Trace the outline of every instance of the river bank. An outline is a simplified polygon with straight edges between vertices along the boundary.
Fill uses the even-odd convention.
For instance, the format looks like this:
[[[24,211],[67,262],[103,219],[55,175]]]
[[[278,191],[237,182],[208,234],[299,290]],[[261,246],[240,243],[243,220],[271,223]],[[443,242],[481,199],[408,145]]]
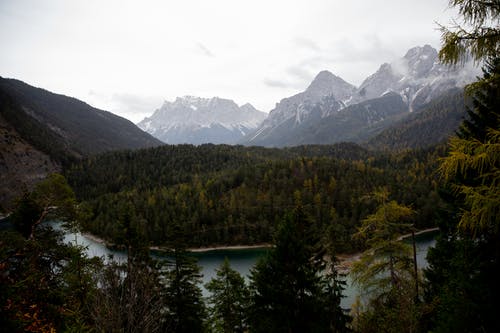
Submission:
[[[230,261],[231,267],[237,271],[249,282],[251,276],[251,272],[257,261],[265,254],[266,250],[272,244],[259,244],[251,246],[218,246],[190,249],[196,258],[201,269],[202,280],[200,285],[204,296],[208,297],[210,294],[203,286],[216,276],[217,270],[227,257]],[[78,244],[86,247],[86,253],[91,257],[103,257],[105,261],[114,260],[120,262],[126,262],[127,258],[126,252],[115,247],[107,247],[105,241],[99,237],[88,233],[83,234],[79,233],[76,234],[65,232],[65,241],[74,243],[76,237]],[[337,272],[344,275],[343,279],[346,283],[341,302],[341,306],[346,309],[350,308],[351,304],[355,302],[356,297],[359,293],[357,286],[353,283],[349,273],[352,266],[360,257],[362,253],[352,253],[350,254],[341,254],[337,255],[337,262],[336,266]],[[434,244],[434,236],[426,237],[421,230],[416,238],[417,248],[417,260],[419,269],[425,268],[427,264],[426,259],[427,250]],[[54,228],[61,230],[61,224],[57,222],[51,223]],[[162,258],[163,254],[159,251],[152,254],[157,258]],[[433,232],[428,230],[424,230],[428,232]]]
[[[260,243],[262,244],[246,245],[225,245],[194,248],[188,248],[187,251],[197,254],[206,254],[224,251],[253,250],[257,250],[261,249],[263,250],[271,248],[273,244],[267,243]],[[337,263],[335,266],[340,274],[348,274],[353,264],[360,259],[362,252],[356,252],[354,253],[342,253],[337,255]],[[81,234],[82,236],[108,248],[112,249],[116,247],[103,239],[91,233],[86,232]],[[421,235],[439,230],[438,227],[421,230],[415,232],[415,236]],[[158,246],[151,246],[150,250],[158,252],[165,252],[168,250],[164,247]],[[413,234],[409,233],[399,237],[398,240],[408,239]]]

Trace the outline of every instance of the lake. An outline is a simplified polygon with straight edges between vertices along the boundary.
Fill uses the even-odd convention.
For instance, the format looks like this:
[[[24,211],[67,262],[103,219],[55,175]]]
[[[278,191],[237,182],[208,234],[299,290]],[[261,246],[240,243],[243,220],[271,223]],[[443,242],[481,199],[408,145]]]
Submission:
[[[227,257],[231,264],[232,268],[236,270],[248,280],[251,269],[259,258],[263,256],[267,250],[262,248],[246,249],[215,250],[204,252],[197,252],[192,254],[198,259],[198,263],[202,269],[203,276],[202,280],[204,284],[211,280],[215,275],[215,271]],[[65,233],[64,240],[69,243],[77,244],[86,247],[87,254],[92,257],[95,256],[108,258],[111,254],[116,261],[125,261],[128,255],[123,251],[111,250],[104,245],[80,233]],[[419,269],[427,267],[426,255],[429,248],[435,245],[435,241],[436,231],[415,236],[416,240],[417,254],[417,263]],[[346,282],[347,284],[341,304],[345,308],[350,308],[351,304],[355,301],[355,297],[359,293],[356,287],[352,285],[350,277],[346,275]],[[60,223],[54,222],[50,222],[51,226],[56,229],[61,229]],[[202,287],[204,296],[208,296],[208,292]],[[153,256],[161,258],[160,254],[157,251]],[[410,239],[405,239],[404,242],[410,242]]]

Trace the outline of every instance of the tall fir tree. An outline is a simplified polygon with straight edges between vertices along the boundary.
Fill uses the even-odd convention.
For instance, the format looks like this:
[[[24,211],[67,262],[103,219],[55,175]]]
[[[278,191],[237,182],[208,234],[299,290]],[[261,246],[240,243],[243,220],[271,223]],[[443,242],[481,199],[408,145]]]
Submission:
[[[356,329],[363,332],[394,332],[413,331],[417,328],[418,308],[415,300],[419,298],[414,287],[418,282],[418,278],[414,273],[414,263],[409,246],[400,240],[400,236],[411,230],[412,226],[408,219],[414,213],[411,208],[400,204],[393,200],[389,200],[389,191],[384,187],[374,192],[373,196],[376,200],[378,206],[375,212],[364,219],[362,225],[353,237],[364,240],[369,247],[361,256],[360,260],[355,263],[350,273],[355,283],[362,287],[365,297],[368,301],[366,311],[356,316]]]
[[[464,24],[453,29],[444,28],[440,56],[446,63],[456,63],[464,60],[470,55],[478,62],[484,61],[483,77],[466,89],[473,99],[473,109],[469,111],[469,118],[464,121],[456,137],[450,138],[449,155],[442,160],[440,171],[446,182],[443,192],[449,204],[442,210],[444,214],[440,227],[440,234],[435,248],[430,250],[428,256],[429,267],[425,273],[427,281],[425,297],[430,310],[425,322],[426,328],[438,332],[500,332],[497,307],[500,294],[500,241],[500,105],[500,2],[493,1],[450,0],[450,5],[457,8]]]
[[[441,233],[435,248],[429,251],[428,259],[430,266],[426,272],[427,284],[426,301],[435,306],[427,323],[438,332],[454,331],[459,332],[490,331],[500,331],[500,326],[495,309],[500,293],[498,282],[500,277],[500,183],[500,61],[497,57],[488,61],[483,78],[473,88],[474,107],[469,113],[471,118],[463,123],[456,137],[450,140],[450,154],[443,159],[440,171],[447,181],[447,188],[443,190],[448,199],[448,213],[441,225]]]
[[[206,288],[212,295],[207,299],[211,306],[210,309],[211,317],[210,315],[211,326],[214,331],[219,332],[230,333],[245,332],[247,328],[247,316],[249,297],[249,291],[244,279],[239,273],[231,268],[229,261],[226,257],[224,261],[216,271],[216,277],[212,278],[210,282],[206,284]]]
[[[287,214],[278,229],[275,239],[275,247],[261,260],[257,263],[251,274],[251,285],[252,299],[250,313],[250,332],[342,332],[347,330],[348,318],[340,307],[342,285],[335,274],[326,274],[329,268],[334,271],[335,267],[328,267],[324,256],[325,252],[320,245],[318,234],[304,214],[299,206],[291,213]]]
[[[176,224],[173,228],[174,235],[170,250],[167,254],[169,258],[165,264],[165,275],[163,296],[166,304],[165,325],[164,330],[169,332],[182,333],[197,333],[206,331],[206,310],[201,291],[199,287],[202,275],[194,257],[190,256],[186,250],[185,243],[185,235],[180,225]]]

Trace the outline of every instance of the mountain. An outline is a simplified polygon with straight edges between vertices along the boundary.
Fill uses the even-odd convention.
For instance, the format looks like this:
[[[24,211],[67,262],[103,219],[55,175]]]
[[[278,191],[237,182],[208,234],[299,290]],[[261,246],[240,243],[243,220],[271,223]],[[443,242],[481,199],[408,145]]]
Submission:
[[[366,139],[378,133],[391,124],[407,114],[407,105],[400,96],[392,91],[378,98],[371,99],[360,103],[351,105],[341,110],[319,119],[312,123],[301,132],[299,144],[320,144],[338,142],[362,142]]]
[[[479,72],[477,69],[468,64],[463,67],[455,67],[442,64],[439,60],[437,51],[429,45],[421,47],[415,47],[409,50],[404,57],[397,60],[390,64],[386,63],[382,65],[376,72],[363,81],[350,103],[353,103],[379,97],[388,92],[395,92],[402,96],[407,105],[410,112],[429,102],[443,93],[455,87],[461,87],[470,82],[474,81]]]
[[[466,103],[463,89],[455,88],[445,93],[426,104],[420,107],[403,119],[397,121],[367,142],[366,146],[375,150],[400,150],[420,148],[425,148],[436,144],[445,142],[448,138],[456,132],[466,115]]]
[[[345,107],[345,101],[349,100],[356,90],[356,87],[348,83],[342,79],[328,71],[321,71],[314,79],[305,91],[281,100],[269,114],[260,127],[254,132],[244,138],[241,142],[250,145],[275,146],[288,146],[297,144],[289,141],[289,137],[293,137],[295,131],[299,131],[310,122],[327,116]]]
[[[23,187],[28,188],[51,172],[60,171],[61,167],[80,157],[112,150],[140,148],[158,146],[161,142],[136,127],[132,122],[108,112],[97,109],[77,99],[52,93],[17,80],[0,78],[0,172],[0,206],[7,207],[12,199],[23,191]]]
[[[261,122],[266,118],[266,114],[257,110],[251,104],[245,104],[240,107],[232,100],[215,97],[210,99],[190,96],[186,96],[171,102],[165,101],[161,108],[156,110],[151,117],[146,118],[137,124],[140,128],[166,143],[172,144],[189,143],[193,144],[216,143],[235,144],[245,135],[258,127]]]
[[[390,126],[453,89],[473,81],[478,73],[478,69],[468,64],[460,69],[439,63],[437,50],[428,45],[424,46],[412,48],[401,58],[391,63],[385,63],[373,74],[366,78],[358,89],[328,71],[320,72],[305,91],[280,101],[259,128],[242,139],[240,143],[247,145],[258,145],[274,147],[291,146],[306,144],[329,144],[342,141],[364,142],[377,135]]]

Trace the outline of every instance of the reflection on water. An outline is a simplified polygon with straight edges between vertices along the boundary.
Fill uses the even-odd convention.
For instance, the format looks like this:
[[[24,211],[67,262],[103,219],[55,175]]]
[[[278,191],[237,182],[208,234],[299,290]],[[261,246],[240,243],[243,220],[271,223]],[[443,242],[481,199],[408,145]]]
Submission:
[[[203,279],[202,277],[203,285],[215,276],[215,271],[222,263],[226,256],[229,260],[232,268],[239,272],[248,280],[251,269],[260,257],[266,253],[267,249],[258,248],[254,249],[216,250],[205,252],[192,253],[198,259],[198,263],[202,269]],[[79,233],[65,233],[64,240],[67,242],[84,246],[88,255],[92,257],[95,256],[108,258],[109,254],[113,256],[116,261],[126,261],[126,253],[122,251],[112,250],[101,244]],[[434,246],[437,232],[430,232],[416,236],[417,260],[418,268],[423,268],[427,267],[427,262],[425,258],[429,247]],[[350,277],[346,275],[346,287],[341,305],[345,308],[349,308],[354,301],[357,294],[359,294],[355,286],[352,285]],[[50,221],[50,225],[55,229],[61,229],[60,223]],[[161,258],[161,253],[156,252],[154,257]],[[202,288],[204,296],[208,296],[207,292],[204,287]],[[404,241],[410,243],[412,239],[405,239]]]

